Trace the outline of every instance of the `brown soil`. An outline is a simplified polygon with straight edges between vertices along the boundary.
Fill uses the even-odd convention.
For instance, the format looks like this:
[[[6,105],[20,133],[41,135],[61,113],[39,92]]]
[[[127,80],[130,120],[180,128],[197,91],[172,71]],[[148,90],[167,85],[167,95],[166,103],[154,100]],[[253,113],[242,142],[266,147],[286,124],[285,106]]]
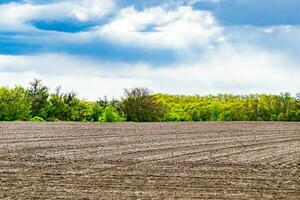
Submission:
[[[89,123],[42,123],[15,122],[11,123],[0,123],[0,199],[296,199],[300,199],[300,123],[242,122],[216,123],[137,123],[111,124]]]

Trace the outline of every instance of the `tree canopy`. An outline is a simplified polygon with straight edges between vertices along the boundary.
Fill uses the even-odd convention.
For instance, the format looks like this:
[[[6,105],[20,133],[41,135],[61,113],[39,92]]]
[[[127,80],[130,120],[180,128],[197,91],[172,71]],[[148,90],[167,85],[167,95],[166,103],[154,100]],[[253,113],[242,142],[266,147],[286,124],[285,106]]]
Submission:
[[[99,98],[97,102],[90,102],[79,99],[74,92],[64,93],[58,88],[54,93],[50,93],[47,86],[43,85],[41,80],[35,80],[29,83],[28,89],[18,86],[13,88],[5,87],[0,87],[0,121],[26,120],[35,121],[70,121],[113,122],[134,121],[132,122],[183,121],[300,121],[300,92],[294,98],[288,93],[283,93],[279,95],[256,94],[244,95],[239,95],[225,94],[201,96],[197,95],[192,96],[180,95],[154,94],[147,88],[139,88],[125,89],[123,98],[110,100],[106,97]]]

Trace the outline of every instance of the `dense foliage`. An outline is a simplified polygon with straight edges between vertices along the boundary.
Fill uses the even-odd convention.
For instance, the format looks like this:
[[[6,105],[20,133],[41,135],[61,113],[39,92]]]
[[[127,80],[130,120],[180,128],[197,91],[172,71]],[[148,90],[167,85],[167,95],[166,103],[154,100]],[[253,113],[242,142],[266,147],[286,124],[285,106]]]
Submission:
[[[160,103],[165,106],[166,112],[164,117],[164,121],[300,121],[300,99],[292,97],[287,93],[279,95],[268,95],[264,94],[260,95],[249,95],[239,96],[235,95],[197,96],[179,96],[159,94],[155,95]]]
[[[134,88],[130,90],[126,89],[125,90],[125,97],[122,102],[124,112],[126,113],[127,119],[128,121],[141,122],[161,121],[163,118],[164,110],[162,105],[157,101],[156,96],[149,94],[151,93],[149,89],[147,88]]]
[[[35,80],[29,84],[28,89],[18,86],[13,88],[3,87],[0,88],[0,121],[28,120],[40,122],[47,121],[71,121],[116,122],[130,121],[139,122],[164,121],[300,121],[300,93],[295,98],[286,93],[279,95],[268,95],[264,94],[258,95],[228,95],[190,96],[178,95],[156,94],[151,94],[150,90],[146,88],[141,88],[125,89],[124,95],[123,99],[110,101],[105,97],[96,102],[90,102],[79,99],[74,92],[64,93],[58,87],[55,93],[50,93],[47,87],[43,85],[40,80]]]
[[[31,105],[30,98],[28,93],[24,88],[20,87],[16,87],[12,89],[10,89],[6,87],[1,87],[0,90],[0,119],[1,121],[5,121],[24,120],[30,118],[31,114]]]

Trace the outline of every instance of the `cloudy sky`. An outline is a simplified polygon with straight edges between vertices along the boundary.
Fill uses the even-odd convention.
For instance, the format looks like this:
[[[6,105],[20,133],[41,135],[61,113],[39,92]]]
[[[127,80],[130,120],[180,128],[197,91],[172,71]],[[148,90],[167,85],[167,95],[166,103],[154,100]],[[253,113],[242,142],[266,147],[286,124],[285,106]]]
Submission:
[[[232,93],[237,94],[260,93],[278,93],[286,91],[294,94],[300,91],[300,0],[294,0],[105,0],[22,0],[16,1],[0,0],[0,85],[10,86],[19,85],[27,86],[28,82],[35,78],[42,79],[53,91],[59,84],[67,91],[73,90],[82,98],[93,100],[104,95],[119,97],[123,89],[138,86],[149,87],[152,91],[159,92],[189,94],[201,94]]]

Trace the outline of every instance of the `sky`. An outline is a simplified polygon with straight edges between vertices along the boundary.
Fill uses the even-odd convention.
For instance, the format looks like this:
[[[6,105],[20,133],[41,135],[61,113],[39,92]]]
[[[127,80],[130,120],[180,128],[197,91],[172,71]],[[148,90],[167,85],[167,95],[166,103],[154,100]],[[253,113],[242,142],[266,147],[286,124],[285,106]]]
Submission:
[[[95,100],[105,95],[117,98],[123,95],[123,88],[148,87],[153,91],[172,94],[201,95],[224,93],[242,94],[257,93],[279,94],[286,91],[293,95],[300,92],[300,0],[294,0],[104,0],[0,0],[0,86],[8,86],[21,85],[25,87],[34,79],[41,79],[53,92],[57,86],[62,86],[64,91],[74,91],[79,97],[89,100]]]

